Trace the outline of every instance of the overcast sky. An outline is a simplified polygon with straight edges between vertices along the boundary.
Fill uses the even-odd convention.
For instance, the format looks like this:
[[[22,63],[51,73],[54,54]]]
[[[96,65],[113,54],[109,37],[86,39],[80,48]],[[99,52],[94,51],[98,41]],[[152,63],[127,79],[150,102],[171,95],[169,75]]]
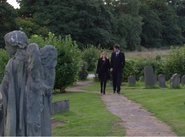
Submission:
[[[15,1],[17,0],[7,0],[8,3],[12,5],[15,9],[18,8],[19,8],[19,4]]]

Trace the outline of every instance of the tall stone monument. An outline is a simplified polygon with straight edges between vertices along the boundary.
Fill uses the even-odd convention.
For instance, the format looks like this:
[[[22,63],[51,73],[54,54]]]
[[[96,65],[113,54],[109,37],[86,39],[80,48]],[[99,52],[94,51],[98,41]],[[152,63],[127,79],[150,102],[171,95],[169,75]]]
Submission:
[[[5,73],[3,80],[1,84],[0,90],[2,94],[3,106],[3,115],[0,120],[2,126],[2,130],[0,130],[0,135],[3,136],[51,136],[50,110],[52,91],[54,85],[55,75],[55,68],[57,61],[57,51],[52,45],[48,45],[40,49],[36,43],[28,44],[28,39],[25,33],[20,31],[12,31],[4,36],[6,46],[5,48],[8,53],[13,56],[9,61],[6,66]]]
[[[145,86],[154,86],[156,82],[156,77],[154,73],[153,68],[152,66],[145,66],[144,68],[144,72]]]

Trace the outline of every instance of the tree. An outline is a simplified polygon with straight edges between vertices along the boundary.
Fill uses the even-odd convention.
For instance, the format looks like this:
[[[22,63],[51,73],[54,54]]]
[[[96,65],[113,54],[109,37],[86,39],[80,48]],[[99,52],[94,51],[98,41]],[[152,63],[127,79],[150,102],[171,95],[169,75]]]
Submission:
[[[0,25],[1,23],[0,28],[0,48],[4,48],[5,44],[4,41],[4,35],[9,32],[14,30],[17,29],[17,24],[16,26],[15,18],[17,17],[17,13],[15,9],[9,4],[5,1],[7,0],[1,0],[0,3]]]
[[[49,0],[42,1],[44,0],[19,0],[20,4],[20,10],[19,12],[21,16],[32,17],[34,16],[37,17],[37,24],[43,24],[44,20],[48,20],[49,24],[44,25],[49,28],[51,32],[55,33],[57,35],[61,35],[62,37],[66,35],[70,34],[74,40],[76,40],[80,48],[84,47],[88,44],[92,44],[96,46],[100,44],[105,47],[110,43],[114,43],[114,39],[112,35],[112,23],[111,21],[113,17],[111,13],[108,8],[106,8],[102,0],[79,0],[74,2],[73,0],[57,0],[53,1]]]
[[[147,48],[160,48],[162,44],[162,24],[160,19],[156,13],[151,9],[149,7],[147,4],[143,3],[141,7],[139,13],[141,17],[142,15],[143,20],[142,21],[143,23],[141,37],[141,45]]]

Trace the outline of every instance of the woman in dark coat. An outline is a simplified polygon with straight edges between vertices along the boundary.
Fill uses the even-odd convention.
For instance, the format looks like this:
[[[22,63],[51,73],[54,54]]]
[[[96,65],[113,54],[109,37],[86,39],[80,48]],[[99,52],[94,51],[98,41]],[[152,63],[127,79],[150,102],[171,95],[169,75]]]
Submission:
[[[105,94],[106,84],[107,80],[110,79],[109,69],[110,67],[110,63],[108,58],[107,60],[107,54],[103,52],[102,54],[101,52],[101,58],[98,59],[97,70],[96,69],[96,74],[98,74],[98,77],[100,81],[101,90],[100,92],[104,94]]]

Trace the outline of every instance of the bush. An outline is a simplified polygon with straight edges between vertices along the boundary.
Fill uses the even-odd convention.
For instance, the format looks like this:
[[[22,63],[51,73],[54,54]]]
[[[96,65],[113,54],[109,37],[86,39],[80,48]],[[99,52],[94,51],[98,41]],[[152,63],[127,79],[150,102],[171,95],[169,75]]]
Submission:
[[[88,71],[92,71],[95,70],[96,66],[96,63],[98,59],[100,56],[101,51],[97,48],[91,45],[90,44],[87,48],[83,49],[82,58],[83,61],[87,62],[87,66],[88,64],[87,69]]]
[[[49,33],[48,38],[45,39],[40,36],[36,35],[33,35],[29,41],[32,42],[36,43],[40,46],[38,47],[42,47],[45,45],[52,45],[57,49],[58,55],[56,70],[56,75],[54,88],[57,89],[61,89],[65,88],[70,85],[77,81],[78,77],[79,64],[80,58],[80,53],[77,45],[76,42],[72,41],[70,35],[66,36],[63,40],[60,36],[58,37],[51,33]]]
[[[121,80],[126,81],[127,81],[129,76],[136,76],[136,75],[138,71],[137,65],[137,61],[135,61],[132,59],[126,59],[125,62],[125,67],[124,67],[122,75],[123,79]]]
[[[0,84],[2,82],[4,75],[6,65],[10,59],[11,58],[8,54],[4,49],[0,49]]]
[[[154,70],[154,71],[157,75],[162,74],[164,74],[164,64],[162,60],[158,60],[156,57],[156,60],[148,60],[150,59],[146,60],[147,59],[143,60],[139,59],[141,60],[126,59],[125,66],[123,70],[123,81],[127,81],[129,76],[135,76],[137,81],[138,80],[143,81],[144,73],[144,67],[147,66],[152,66]]]
[[[83,80],[82,81],[87,79],[88,74],[87,67],[87,63],[85,62],[81,62],[80,65],[81,63],[80,67],[79,76],[79,80]]]
[[[171,49],[169,55],[165,61],[164,64],[164,71],[167,79],[170,79],[171,76],[176,73],[180,75],[181,76],[183,76],[185,73],[185,45],[184,47],[180,47],[182,48],[178,47],[177,48],[171,47]]]

